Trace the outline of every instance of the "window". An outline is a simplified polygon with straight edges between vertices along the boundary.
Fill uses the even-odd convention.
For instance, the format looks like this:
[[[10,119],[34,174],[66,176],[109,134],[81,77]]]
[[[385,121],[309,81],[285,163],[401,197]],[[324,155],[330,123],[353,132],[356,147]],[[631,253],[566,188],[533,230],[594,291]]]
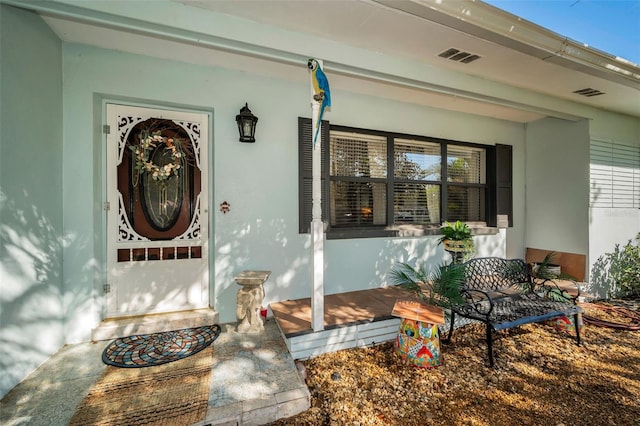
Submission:
[[[447,186],[446,207],[447,220],[452,221],[458,220],[465,221],[486,221],[486,153],[485,148],[452,145],[447,142]]]
[[[458,220],[485,223],[490,226],[496,226],[496,214],[507,214],[511,224],[511,146],[485,146],[439,139],[349,128],[323,122],[322,170],[323,220],[328,221],[328,234],[336,238],[344,237],[397,235],[399,229],[408,225],[426,230],[438,230],[441,222]],[[299,118],[300,168],[300,233],[308,232],[311,215],[311,119]]]
[[[441,191],[440,187],[441,173],[441,146],[437,143],[398,138],[392,140],[394,152],[393,176],[394,224],[418,223],[423,224],[440,223],[440,201]]]
[[[330,168],[329,172],[330,226],[335,227],[348,227],[387,224],[387,141],[385,137],[373,135],[362,135],[337,131],[330,131]]]
[[[640,147],[616,142],[592,139],[590,153],[590,204],[592,208],[640,208]]]

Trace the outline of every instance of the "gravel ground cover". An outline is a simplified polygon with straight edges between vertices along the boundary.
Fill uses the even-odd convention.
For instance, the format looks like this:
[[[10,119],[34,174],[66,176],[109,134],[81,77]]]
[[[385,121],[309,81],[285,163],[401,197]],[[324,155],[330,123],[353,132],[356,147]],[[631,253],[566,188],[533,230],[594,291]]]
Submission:
[[[576,346],[575,335],[558,333],[548,324],[532,324],[498,333],[494,341],[495,369],[487,367],[484,325],[474,324],[456,330],[452,343],[442,346],[444,365],[435,369],[423,369],[408,365],[394,352],[392,343],[327,354],[302,362],[312,398],[310,409],[294,417],[278,421],[275,425],[532,425],[558,426],[581,425],[640,425],[640,332],[613,329],[586,325],[582,346]],[[600,318],[624,322],[625,318],[587,307],[585,312]]]

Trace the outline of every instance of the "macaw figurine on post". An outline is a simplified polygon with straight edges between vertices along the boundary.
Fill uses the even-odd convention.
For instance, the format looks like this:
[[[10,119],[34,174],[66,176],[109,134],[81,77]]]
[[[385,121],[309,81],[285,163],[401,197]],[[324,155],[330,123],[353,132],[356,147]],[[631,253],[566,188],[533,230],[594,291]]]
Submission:
[[[308,67],[311,71],[312,82],[314,90],[314,94],[313,97],[316,102],[321,102],[319,116],[316,125],[315,133],[313,140],[314,148],[316,143],[317,137],[320,131],[323,114],[325,109],[331,106],[331,100],[329,83],[327,78],[316,59],[312,58],[308,60]]]

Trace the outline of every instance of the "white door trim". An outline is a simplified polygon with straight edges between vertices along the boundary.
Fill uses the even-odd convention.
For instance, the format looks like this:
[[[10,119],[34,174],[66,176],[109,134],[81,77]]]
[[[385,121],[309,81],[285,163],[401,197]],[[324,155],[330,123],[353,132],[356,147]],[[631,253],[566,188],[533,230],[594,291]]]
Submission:
[[[118,102],[105,102],[106,122],[110,129],[106,136],[106,199],[108,207],[106,223],[106,243],[107,287],[111,289],[105,295],[107,317],[115,317],[177,311],[210,307],[209,273],[209,170],[208,153],[211,112],[177,110],[129,105]],[[197,196],[190,225],[183,234],[171,240],[152,240],[136,233],[122,208],[123,202],[118,186],[117,166],[122,160],[128,136],[135,126],[150,118],[170,120],[181,127],[190,137],[197,165],[200,172],[200,192]],[[127,249],[132,253],[130,261],[118,261],[118,253],[123,254]],[[145,254],[141,260],[132,261],[134,249]],[[151,250],[161,255],[154,254],[152,259]],[[185,258],[180,257],[186,252]]]

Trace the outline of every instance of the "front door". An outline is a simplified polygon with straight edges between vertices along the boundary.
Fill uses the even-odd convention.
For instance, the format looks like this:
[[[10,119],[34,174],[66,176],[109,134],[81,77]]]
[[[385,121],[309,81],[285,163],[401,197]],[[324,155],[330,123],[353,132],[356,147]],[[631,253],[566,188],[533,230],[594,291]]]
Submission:
[[[107,253],[108,283],[106,287],[107,317],[114,317],[166,312],[209,307],[208,236],[208,114],[150,109],[113,104],[107,104],[107,122],[109,129],[107,136]]]

